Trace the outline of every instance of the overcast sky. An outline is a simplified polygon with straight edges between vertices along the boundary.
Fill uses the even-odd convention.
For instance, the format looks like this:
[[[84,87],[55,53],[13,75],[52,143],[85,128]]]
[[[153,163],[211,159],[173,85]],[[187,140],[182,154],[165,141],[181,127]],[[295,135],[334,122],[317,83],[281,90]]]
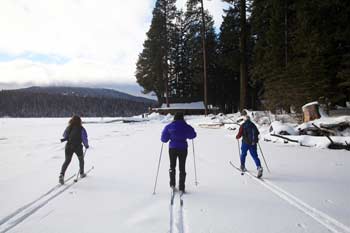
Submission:
[[[114,88],[118,89],[125,87],[128,92],[138,92],[142,88],[137,87],[134,73],[138,54],[142,51],[142,46],[151,21],[155,0],[0,0],[0,88],[6,89],[34,85],[69,85]],[[228,6],[220,0],[203,0],[206,7],[214,17],[216,27],[219,28],[222,20],[223,8]],[[178,7],[184,7],[185,0],[177,0]]]

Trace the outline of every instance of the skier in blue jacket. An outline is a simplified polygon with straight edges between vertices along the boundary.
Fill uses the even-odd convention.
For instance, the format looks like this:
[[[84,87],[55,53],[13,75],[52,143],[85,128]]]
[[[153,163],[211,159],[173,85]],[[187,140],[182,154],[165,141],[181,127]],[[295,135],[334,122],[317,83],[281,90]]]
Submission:
[[[177,112],[174,117],[174,121],[166,126],[162,131],[161,140],[164,144],[170,140],[169,147],[170,169],[169,168],[170,183],[170,187],[174,188],[176,184],[176,165],[177,157],[179,160],[179,190],[185,193],[185,188],[186,170],[185,170],[187,154],[187,149],[188,145],[187,143],[187,139],[192,139],[196,137],[196,133],[194,129],[184,121],[184,114],[181,112]]]
[[[83,179],[86,175],[84,172],[84,160],[82,143],[86,149],[89,148],[88,138],[87,133],[85,129],[82,125],[81,117],[75,115],[70,119],[68,127],[65,130],[61,142],[67,141],[65,148],[65,160],[62,166],[61,171],[59,178],[59,182],[64,185],[64,178],[65,172],[72,159],[73,153],[75,153],[79,159],[80,175]]]

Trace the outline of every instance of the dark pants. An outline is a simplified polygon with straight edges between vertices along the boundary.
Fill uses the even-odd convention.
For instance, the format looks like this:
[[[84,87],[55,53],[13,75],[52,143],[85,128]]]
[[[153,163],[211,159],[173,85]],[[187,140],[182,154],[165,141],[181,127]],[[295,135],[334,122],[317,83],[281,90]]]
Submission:
[[[77,156],[79,160],[80,174],[83,174],[84,172],[84,162],[83,149],[82,145],[77,145],[77,146],[66,144],[65,151],[65,160],[62,166],[61,170],[61,174],[64,175],[66,170],[72,159],[73,154],[74,152]]]
[[[171,148],[169,149],[170,167],[169,171],[170,181],[170,186],[175,186],[176,184],[176,167],[177,157],[179,160],[179,190],[185,191],[185,187],[186,171],[185,169],[187,154],[187,149],[182,150]]]

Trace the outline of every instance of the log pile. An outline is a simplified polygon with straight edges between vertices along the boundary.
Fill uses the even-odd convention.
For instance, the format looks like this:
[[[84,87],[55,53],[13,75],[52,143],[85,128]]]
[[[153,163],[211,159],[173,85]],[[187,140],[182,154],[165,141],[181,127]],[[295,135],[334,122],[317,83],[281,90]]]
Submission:
[[[328,130],[334,132],[340,132],[340,135],[338,136],[343,136],[342,133],[344,131],[348,129],[350,129],[350,122],[339,122],[341,123],[333,124],[320,124],[320,128],[326,130]]]
[[[299,135],[321,136],[344,136],[343,133],[345,131],[348,129],[350,129],[350,122],[339,122],[341,123],[327,124],[322,124],[321,122],[320,126],[317,126],[313,123],[312,122],[312,127],[308,127],[303,129],[299,129]]]
[[[348,144],[345,140],[345,144],[334,142],[330,137],[330,136],[324,133],[324,137],[325,135],[330,141],[330,145],[327,147],[330,149],[343,149],[350,150],[350,144]],[[317,126],[313,123],[312,124],[313,126],[318,129],[321,130],[321,133],[324,132],[328,132],[324,130],[322,130],[323,129]]]
[[[350,122],[346,121],[344,122],[329,124],[320,124],[320,126],[315,125],[317,124],[312,123],[310,127],[299,129],[299,135],[303,135],[318,136],[327,137],[330,142],[328,146],[329,149],[345,149],[350,151],[350,142],[341,143],[337,142],[334,142],[334,140],[332,140],[331,136],[346,136],[342,134],[345,133],[343,132],[350,130]],[[284,131],[280,132],[278,133],[280,134],[276,134],[270,133],[271,136],[280,138],[284,140],[284,143],[292,142],[295,143],[299,143],[302,147],[303,145],[297,140],[288,138],[289,133]]]

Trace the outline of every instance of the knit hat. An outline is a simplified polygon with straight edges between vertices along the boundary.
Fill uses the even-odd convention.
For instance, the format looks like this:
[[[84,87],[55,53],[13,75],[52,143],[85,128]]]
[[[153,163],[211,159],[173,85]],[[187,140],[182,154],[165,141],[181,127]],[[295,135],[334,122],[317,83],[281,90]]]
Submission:
[[[174,116],[174,121],[179,120],[184,120],[184,113],[182,112],[176,112]]]

